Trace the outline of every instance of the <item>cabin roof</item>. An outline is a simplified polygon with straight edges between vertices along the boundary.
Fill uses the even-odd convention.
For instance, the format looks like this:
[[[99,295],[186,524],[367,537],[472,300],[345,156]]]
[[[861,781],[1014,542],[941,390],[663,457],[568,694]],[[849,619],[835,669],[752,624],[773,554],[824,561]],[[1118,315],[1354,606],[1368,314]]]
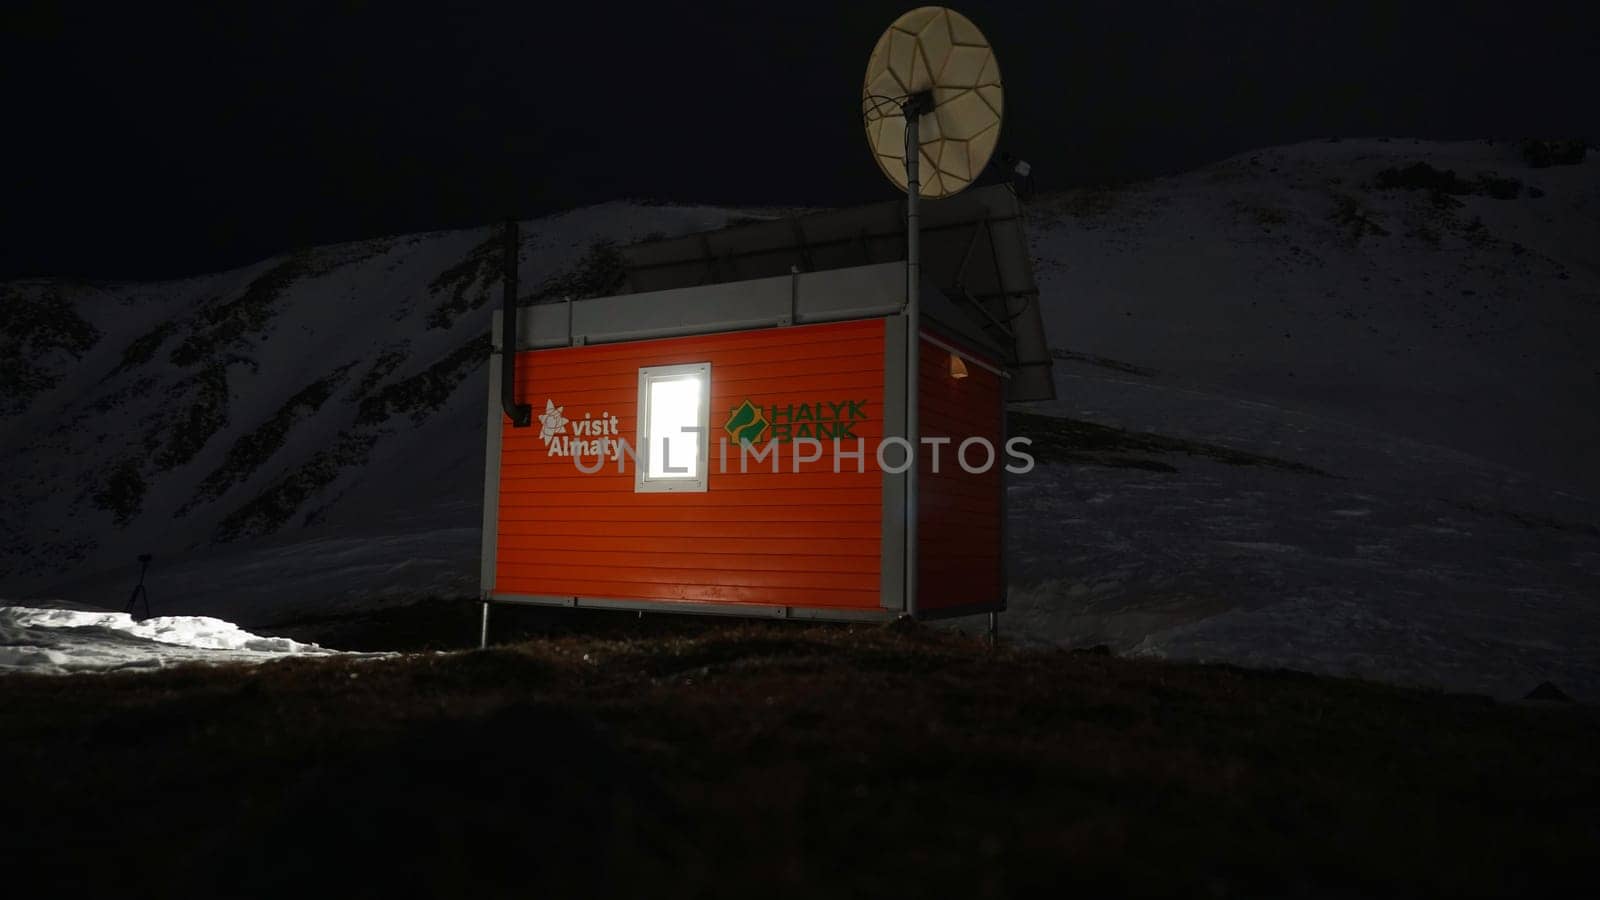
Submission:
[[[983,346],[998,347],[1011,377],[1010,400],[1053,399],[1054,387],[1021,205],[1008,185],[998,184],[971,189],[946,199],[925,201],[920,205],[923,284],[937,289],[945,302],[930,303],[924,309],[937,323],[969,339],[981,335]],[[665,240],[640,243],[622,248],[628,289],[641,294],[783,277],[796,270],[804,275],[898,263],[901,273],[906,256],[904,199],[870,205],[777,218]]]

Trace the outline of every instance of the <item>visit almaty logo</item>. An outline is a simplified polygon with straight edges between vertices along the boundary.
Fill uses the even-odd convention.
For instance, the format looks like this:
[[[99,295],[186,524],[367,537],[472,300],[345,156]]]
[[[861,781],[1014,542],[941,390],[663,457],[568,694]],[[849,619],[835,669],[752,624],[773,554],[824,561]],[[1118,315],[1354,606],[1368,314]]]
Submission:
[[[827,439],[854,439],[858,437],[852,430],[856,423],[867,419],[866,400],[826,401],[795,404],[774,404],[764,408],[747,399],[732,411],[723,428],[736,443],[760,444],[768,437],[779,442],[790,442],[798,438]]]

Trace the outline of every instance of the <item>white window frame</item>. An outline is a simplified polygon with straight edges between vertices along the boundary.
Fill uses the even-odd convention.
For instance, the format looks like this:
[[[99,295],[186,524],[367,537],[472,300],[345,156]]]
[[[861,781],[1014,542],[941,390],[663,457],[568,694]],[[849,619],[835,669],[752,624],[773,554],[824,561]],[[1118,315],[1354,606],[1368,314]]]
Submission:
[[[635,492],[707,492],[708,482],[711,363],[698,363],[664,366],[642,367],[638,370],[638,403],[636,417],[636,441]],[[698,424],[701,429],[695,478],[651,476],[649,470],[650,436],[648,432],[650,392],[653,382],[686,375],[700,375],[700,416]]]

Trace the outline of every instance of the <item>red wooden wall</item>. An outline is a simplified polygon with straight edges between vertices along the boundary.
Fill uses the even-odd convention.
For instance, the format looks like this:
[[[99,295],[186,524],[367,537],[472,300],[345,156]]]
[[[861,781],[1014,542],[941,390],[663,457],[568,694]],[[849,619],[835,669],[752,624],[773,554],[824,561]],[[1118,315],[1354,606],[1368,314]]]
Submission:
[[[519,353],[517,397],[535,407],[534,427],[517,429],[503,423],[494,593],[620,599],[701,601],[806,607],[879,609],[882,502],[882,481],[873,458],[883,433],[884,325],[880,319]],[[571,422],[615,415],[620,436],[635,444],[639,367],[709,362],[711,366],[710,459],[707,492],[636,493],[633,460],[622,474],[610,462],[600,474],[581,474],[567,457],[548,456],[538,418],[551,400]],[[865,472],[857,475],[853,460],[839,475],[832,472],[831,446],[820,460],[792,473],[793,444],[781,444],[781,474],[772,474],[770,460],[740,473],[738,443],[729,438],[728,472],[719,471],[719,444],[732,411],[747,399],[770,413],[770,407],[861,400],[866,417],[851,428],[865,442]]]
[[[1003,466],[1007,460],[1003,444],[1002,398],[1004,387],[1001,377],[969,361],[966,378],[956,379],[950,375],[950,351],[923,340],[920,359],[920,430],[924,437],[945,436],[952,440],[939,448],[940,472],[932,472],[932,448],[923,449],[920,464],[918,522],[920,552],[918,559],[918,605],[924,611],[981,603],[994,603],[1000,598],[1003,566],[1001,520],[1002,514]],[[974,436],[987,438],[995,448],[995,461],[985,474],[969,474],[958,465],[956,455],[961,441]],[[981,448],[970,447],[967,459],[977,468],[988,458]]]

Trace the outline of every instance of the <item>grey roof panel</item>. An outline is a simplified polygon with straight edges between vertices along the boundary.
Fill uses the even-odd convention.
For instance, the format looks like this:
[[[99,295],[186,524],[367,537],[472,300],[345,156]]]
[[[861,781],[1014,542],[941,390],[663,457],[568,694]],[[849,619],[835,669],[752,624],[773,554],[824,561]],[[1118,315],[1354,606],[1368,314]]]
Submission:
[[[615,296],[536,304],[518,309],[518,350],[628,341],[886,316],[898,313],[904,304],[904,267],[889,262],[881,265],[787,275]],[[494,346],[500,347],[501,313],[494,311]],[[944,301],[931,289],[923,293],[927,304]]]

